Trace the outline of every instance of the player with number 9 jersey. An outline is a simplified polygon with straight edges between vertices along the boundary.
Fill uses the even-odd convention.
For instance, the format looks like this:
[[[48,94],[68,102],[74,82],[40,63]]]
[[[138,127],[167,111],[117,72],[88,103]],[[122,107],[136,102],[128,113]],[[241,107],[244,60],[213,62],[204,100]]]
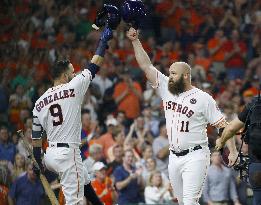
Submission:
[[[90,64],[80,74],[75,75],[73,66],[69,60],[61,60],[56,62],[52,70],[52,75],[54,86],[46,91],[36,102],[33,111],[33,122],[32,137],[33,153],[42,173],[44,169],[41,156],[42,135],[43,131],[47,134],[48,146],[44,155],[44,164],[47,169],[56,173],[59,175],[60,181],[65,198],[66,204],[84,204],[84,196],[93,204],[98,205],[102,204],[91,185],[87,170],[83,165],[80,153],[81,133],[81,108],[84,96],[89,86],[91,81],[99,70],[104,58],[107,43],[113,36],[111,28],[105,27],[101,35],[98,46]],[[38,176],[39,172],[34,166],[34,171]]]
[[[61,142],[74,143],[79,146],[81,142],[81,137],[80,139],[81,131],[81,105],[86,91],[91,81],[91,74],[89,70],[85,69],[82,73],[73,78],[70,82],[66,84],[62,84],[48,89],[36,102],[33,111],[33,116],[37,116],[37,119],[34,119],[34,123],[41,124],[46,133],[48,137],[48,142]],[[39,122],[36,121],[38,118]]]

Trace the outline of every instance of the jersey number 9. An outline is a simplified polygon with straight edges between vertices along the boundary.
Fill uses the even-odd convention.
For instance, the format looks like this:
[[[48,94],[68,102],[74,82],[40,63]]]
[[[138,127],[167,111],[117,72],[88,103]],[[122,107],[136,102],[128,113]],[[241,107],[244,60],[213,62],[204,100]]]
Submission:
[[[49,111],[50,109],[51,116],[55,118],[53,121],[53,126],[57,126],[62,124],[63,122],[63,116],[61,106],[58,104],[54,104],[50,106]]]

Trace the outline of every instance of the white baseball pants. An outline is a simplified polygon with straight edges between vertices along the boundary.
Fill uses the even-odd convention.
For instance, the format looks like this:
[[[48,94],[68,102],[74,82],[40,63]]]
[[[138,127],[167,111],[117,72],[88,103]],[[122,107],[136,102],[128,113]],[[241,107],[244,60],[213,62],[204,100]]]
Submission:
[[[84,189],[84,185],[90,183],[90,181],[87,170],[84,168],[80,154],[80,148],[76,145],[74,146],[70,144],[70,148],[62,147],[56,147],[56,143],[49,143],[49,147],[48,147],[44,156],[44,162],[48,170],[55,172],[59,174],[60,180],[62,187],[63,193],[65,197],[66,205],[82,205],[83,203]]]
[[[168,168],[170,181],[174,191],[174,195],[177,197],[179,205],[199,205],[198,201],[202,193],[203,186],[206,178],[207,173],[210,163],[210,152],[208,148],[204,148],[199,150],[193,151],[184,156],[178,157],[170,151],[169,164]]]

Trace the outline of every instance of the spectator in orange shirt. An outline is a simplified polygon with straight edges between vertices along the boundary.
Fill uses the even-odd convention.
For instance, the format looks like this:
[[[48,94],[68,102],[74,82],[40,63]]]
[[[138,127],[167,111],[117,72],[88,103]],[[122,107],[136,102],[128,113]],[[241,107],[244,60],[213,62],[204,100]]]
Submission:
[[[211,59],[206,55],[206,51],[205,47],[206,47],[204,44],[200,43],[195,43],[194,47],[195,57],[195,64],[198,65],[202,66],[206,72],[207,72],[210,67],[212,63]]]
[[[30,111],[27,109],[24,108],[20,110],[19,116],[19,120],[16,127],[18,130],[20,129],[24,130],[25,128],[25,120],[30,117]]]
[[[128,120],[133,121],[133,119],[139,116],[141,107],[140,102],[142,98],[142,90],[140,84],[137,82],[132,80],[128,70],[125,69],[122,73],[121,75],[122,81],[118,82],[115,86],[113,97],[114,98],[117,105],[118,111],[124,111]]]
[[[208,41],[208,49],[210,56],[212,60],[212,69],[214,73],[218,75],[225,72],[224,60],[225,56],[224,57],[225,46],[224,48],[225,43],[227,40],[222,29],[218,29],[215,33],[215,36]]]
[[[245,63],[247,51],[247,47],[245,42],[241,40],[240,41],[240,36],[238,30],[233,30],[231,35],[231,39],[226,42],[225,47],[225,65],[228,79],[232,80],[238,78],[242,79],[244,75],[245,71]]]
[[[113,205],[115,201],[116,197],[116,195],[112,185],[112,180],[107,176],[106,175],[106,166],[101,162],[96,162],[93,166],[93,170],[95,174],[95,179],[91,182],[94,189],[96,193],[102,202],[106,205]]]
[[[197,5],[192,5],[190,9],[190,24],[191,24],[193,28],[193,32],[195,33],[198,32],[200,25],[205,21],[205,17],[202,11],[202,9],[199,4],[195,4]]]
[[[157,62],[161,62],[160,61],[163,57],[167,57],[169,60],[170,61],[175,61],[179,59],[180,57],[181,52],[180,51],[180,46],[178,42],[175,42],[175,46],[172,41],[167,41],[169,42],[164,43],[162,47],[162,48],[157,50],[155,55],[153,61]]]
[[[108,156],[108,149],[115,144],[115,142],[112,135],[114,131],[113,131],[118,124],[117,120],[113,117],[109,117],[106,121],[106,123],[105,123],[107,127],[107,132],[99,137],[98,138],[98,139],[93,140],[93,144],[94,143],[101,145],[102,147],[103,154],[106,158],[107,160]]]
[[[180,30],[179,22],[181,17],[182,17],[184,10],[182,7],[182,5],[178,2],[174,0],[163,0],[161,1],[160,1],[156,4],[155,9],[156,13],[160,15],[162,17],[161,24],[161,39],[162,37],[163,41],[170,40],[175,40],[176,35]]]

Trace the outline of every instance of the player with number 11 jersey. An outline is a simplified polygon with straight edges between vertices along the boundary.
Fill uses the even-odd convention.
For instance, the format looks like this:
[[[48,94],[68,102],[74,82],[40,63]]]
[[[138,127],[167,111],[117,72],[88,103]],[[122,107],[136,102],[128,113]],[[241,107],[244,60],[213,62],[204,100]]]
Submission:
[[[183,92],[178,95],[171,94],[168,88],[169,77],[165,76],[165,75],[158,71],[157,72],[157,88],[161,97],[162,98],[165,112],[166,124],[168,136],[170,144],[170,149],[177,151],[184,150],[197,145],[207,146],[208,142],[207,136],[206,129],[207,124],[209,123],[213,126],[217,125],[220,122],[225,119],[223,115],[218,108],[214,99],[210,95],[195,87],[187,91]]]

